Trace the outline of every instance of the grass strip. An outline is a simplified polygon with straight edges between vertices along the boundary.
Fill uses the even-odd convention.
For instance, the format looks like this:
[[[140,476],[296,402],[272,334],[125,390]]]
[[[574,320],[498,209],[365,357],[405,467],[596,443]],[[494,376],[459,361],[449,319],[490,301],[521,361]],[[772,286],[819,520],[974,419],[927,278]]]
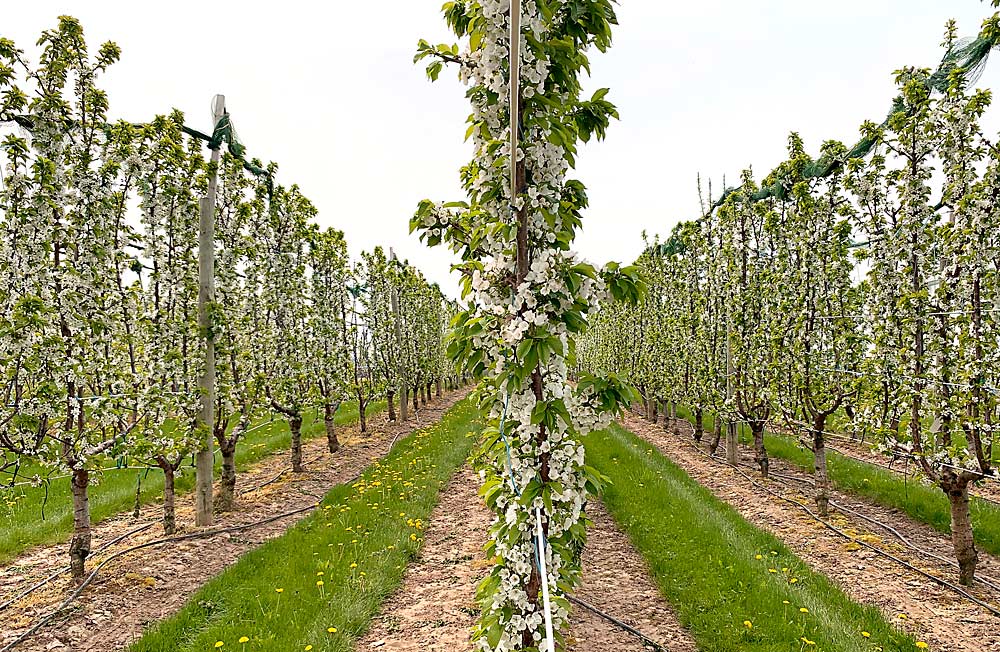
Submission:
[[[736,510],[717,498],[649,444],[615,424],[610,429],[589,435],[585,441],[588,463],[612,480],[603,497],[607,508],[648,563],[657,584],[703,652],[856,652],[917,650],[916,642],[890,625],[876,607],[858,605],[823,575],[814,572],[778,539],[746,521]]]
[[[382,603],[400,584],[407,564],[416,554],[422,542],[422,530],[444,486],[465,461],[479,436],[478,410],[467,398],[448,411],[441,421],[398,442],[387,457],[368,468],[358,482],[333,488],[322,500],[321,508],[281,536],[250,552],[196,593],[179,613],[157,625],[129,649],[133,652],[200,652],[217,649],[245,652],[260,650],[312,650],[316,652],[350,652],[356,638],[363,634]]]
[[[72,532],[73,510],[69,478],[57,478],[47,486],[22,486],[0,495],[0,564],[6,563],[29,547],[54,543],[67,539]],[[140,503],[146,504],[162,498],[163,486],[162,472],[155,468],[148,471],[131,469],[106,471],[92,476],[90,491],[91,523],[97,524],[133,507],[138,486],[141,480]],[[263,420],[241,442],[236,451],[237,470],[243,471],[266,456],[290,448],[290,431],[285,419]],[[352,425],[359,420],[357,402],[342,404],[334,420],[338,427]],[[314,411],[308,415],[302,430],[303,440],[325,435],[325,427]],[[183,467],[175,480],[178,495],[187,492],[194,486],[194,467]],[[35,475],[43,476],[47,471],[36,463],[23,466],[19,475],[22,481]],[[366,412],[370,415],[383,411],[386,405],[383,401],[370,404]],[[221,456],[216,453],[216,478],[221,472]],[[109,458],[106,465],[113,466],[116,462]],[[41,518],[43,503],[45,518]]]
[[[849,458],[828,449],[827,454],[828,472],[834,487],[840,491],[865,498],[885,507],[896,509],[942,533],[950,534],[950,505],[946,496],[938,487],[868,463]],[[1000,555],[1000,507],[973,496],[969,501],[975,541],[981,549],[995,555]],[[800,446],[794,438],[768,431],[765,435],[765,445],[770,456],[785,460],[809,474],[814,473],[812,452]],[[742,429],[741,442],[750,444],[748,429]],[[692,420],[688,410],[678,410],[678,417]],[[706,424],[715,422],[706,416]]]

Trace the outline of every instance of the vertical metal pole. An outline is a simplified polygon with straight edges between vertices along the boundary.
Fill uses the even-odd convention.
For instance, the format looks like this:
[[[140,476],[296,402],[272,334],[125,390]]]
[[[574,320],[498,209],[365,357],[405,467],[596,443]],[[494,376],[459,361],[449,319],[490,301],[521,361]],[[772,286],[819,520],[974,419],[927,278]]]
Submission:
[[[403,376],[402,362],[403,348],[401,325],[401,316],[399,303],[398,288],[393,286],[391,294],[391,303],[394,319],[394,327],[397,346],[397,379],[399,383],[398,393],[400,404],[400,421],[403,422],[407,420],[408,416],[408,408],[407,385]],[[396,257],[392,248],[390,248],[390,261],[396,262]]]
[[[205,367],[199,385],[201,396],[201,411],[199,417],[199,426],[204,429],[204,439],[196,457],[196,526],[210,526],[213,521],[213,493],[214,439],[216,384],[214,337],[211,330],[210,306],[215,300],[215,217],[214,212],[217,187],[217,174],[215,170],[220,160],[220,147],[216,147],[211,154],[213,171],[209,178],[208,193],[200,202],[199,253],[199,328],[206,334],[205,347]],[[225,97],[217,94],[213,99],[213,130],[225,114]]]

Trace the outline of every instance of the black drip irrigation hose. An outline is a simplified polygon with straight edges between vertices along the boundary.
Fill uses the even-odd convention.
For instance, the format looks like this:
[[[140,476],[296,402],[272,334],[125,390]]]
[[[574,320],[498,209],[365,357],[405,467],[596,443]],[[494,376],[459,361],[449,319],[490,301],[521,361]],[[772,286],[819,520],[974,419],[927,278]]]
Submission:
[[[241,532],[259,527],[283,519],[315,510],[321,504],[317,502],[305,507],[275,515],[259,521],[240,525],[203,531],[185,535],[161,538],[118,551],[101,561],[75,590],[61,603],[5,647],[0,648],[0,652],[9,652],[44,627],[77,599],[94,580],[102,568],[112,561],[127,554],[152,547],[208,538],[230,533]],[[344,484],[352,484],[364,473],[359,473]]]
[[[736,465],[731,464],[724,460],[711,456],[695,445],[694,450],[708,459],[731,468],[742,476],[753,485],[772,496],[792,505],[800,509],[814,520],[841,537],[868,549],[876,554],[895,562],[911,571],[920,575],[954,592],[965,599],[987,610],[995,616],[1000,617],[1000,610],[993,606],[979,599],[964,589],[953,583],[918,568],[902,559],[875,546],[850,535],[816,514],[804,504],[783,495],[758,482]]]
[[[657,652],[669,652],[668,648],[655,641],[634,628],[606,613],[594,606],[580,599],[571,595],[567,597],[569,601],[589,611],[631,634],[642,641],[646,647],[651,648]]]
[[[830,498],[829,505],[841,511],[852,515],[888,532],[907,548],[914,552],[956,569],[960,568],[956,561],[944,557],[916,545],[896,529],[889,525],[838,502]],[[767,478],[788,486],[790,481],[812,486],[812,482],[806,478],[785,474],[771,470]],[[1000,581],[977,570],[976,580],[1000,594]],[[744,462],[741,466],[752,468],[757,468]]]
[[[0,652],[9,652],[40,630],[77,599],[96,577],[101,569],[114,559],[146,548],[214,537],[223,534],[241,532],[293,516],[314,510],[322,503],[318,502],[305,507],[279,514],[256,522],[154,540],[118,551],[100,562],[76,589],[71,595],[8,645],[0,649]],[[69,570],[68,566],[60,569],[15,597],[0,605],[0,611],[6,610],[13,604],[41,588]],[[155,525],[155,521],[123,534],[99,548],[97,552],[104,550]],[[288,467],[276,476],[252,489],[239,493],[243,495],[257,491],[277,481],[292,469]],[[348,480],[337,484],[352,485],[365,474],[363,469]],[[312,463],[322,458],[324,453],[307,462]],[[410,432],[415,432],[419,423]]]
[[[51,574],[31,587],[25,590],[19,594],[0,604],[0,612],[4,611],[14,604],[48,584],[70,570],[70,566],[64,566],[55,571]],[[98,554],[124,540],[130,537],[149,529],[154,526],[157,522],[151,522],[127,532],[104,544],[92,553]]]

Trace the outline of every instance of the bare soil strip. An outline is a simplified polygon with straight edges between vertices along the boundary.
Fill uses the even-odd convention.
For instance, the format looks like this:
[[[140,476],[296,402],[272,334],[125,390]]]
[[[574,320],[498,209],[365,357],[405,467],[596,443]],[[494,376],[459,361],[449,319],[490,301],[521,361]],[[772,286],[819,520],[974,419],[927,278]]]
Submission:
[[[477,495],[478,477],[466,466],[449,484],[428,525],[419,558],[409,566],[401,588],[384,604],[381,614],[373,621],[371,631],[356,644],[356,652],[471,652],[470,632],[479,613],[475,600],[475,589],[490,567],[484,555],[491,515]],[[656,588],[643,561],[601,505],[595,502],[588,507],[593,521],[584,555],[583,583],[577,596],[649,636],[674,652],[692,652],[697,649]],[[573,614],[567,649],[572,652],[641,652],[646,649],[638,639],[586,610],[577,607]]]
[[[629,414],[622,424],[655,446],[693,478],[736,509],[749,521],[778,537],[816,571],[837,582],[853,600],[878,606],[889,619],[929,644],[932,651],[949,652],[981,652],[1000,648],[1000,621],[988,612],[932,581],[836,535],[795,507],[763,493],[731,469],[709,459],[693,449],[692,428],[685,420],[679,422],[683,438],[670,434],[664,428]],[[835,501],[894,528],[916,545],[946,558],[953,556],[949,538],[895,510],[888,509],[854,496],[832,491]],[[847,514],[831,513],[830,521],[838,527],[934,575],[958,583],[957,571],[912,551],[884,531],[859,518]],[[989,575],[1000,578],[1000,561],[980,551],[980,569]],[[774,489],[813,508],[811,496],[775,483]],[[771,461],[771,470],[786,475],[803,474],[780,459]],[[980,586],[971,590],[976,597],[995,605],[999,597]],[[747,550],[751,556],[760,551]]]
[[[151,548],[129,554],[111,563],[70,609],[50,626],[16,649],[28,652],[52,651],[103,652],[122,649],[140,637],[145,627],[178,611],[196,590],[247,552],[280,535],[307,514],[303,514],[239,533]],[[290,473],[263,488],[240,496],[235,511],[218,516],[215,526],[223,527],[251,523],[316,503],[330,488],[350,480],[389,451],[394,441],[439,420],[445,411],[465,395],[464,391],[451,392],[421,409],[416,418],[401,424],[389,423],[384,415],[369,420],[369,432],[362,435],[356,425],[340,429],[341,451],[330,455],[324,436],[304,443],[307,473],[294,476]],[[31,549],[0,572],[0,603],[51,574],[66,562],[65,544]],[[2,615],[0,645],[8,643],[55,606],[72,590],[68,577],[62,577],[7,609]],[[101,524],[94,529],[94,548],[147,522],[160,520],[160,504],[144,506],[138,520],[124,514]],[[261,461],[239,477],[239,487],[257,487],[274,478],[287,464],[287,451]],[[107,554],[163,536],[159,524],[89,559],[88,570]],[[186,499],[177,508],[178,535],[195,531],[193,505]]]

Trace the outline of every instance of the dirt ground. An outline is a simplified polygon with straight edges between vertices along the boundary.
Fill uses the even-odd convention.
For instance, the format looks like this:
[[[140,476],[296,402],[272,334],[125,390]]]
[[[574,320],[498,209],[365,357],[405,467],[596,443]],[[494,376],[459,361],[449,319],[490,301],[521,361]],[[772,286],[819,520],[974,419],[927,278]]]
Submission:
[[[306,514],[285,518],[245,532],[145,549],[122,557],[110,563],[77,601],[50,625],[19,646],[17,651],[104,652],[123,649],[139,637],[147,626],[176,612],[201,585],[268,539],[278,537]],[[399,425],[388,422],[384,415],[370,419],[369,432],[362,436],[357,426],[340,429],[342,448],[337,454],[327,453],[325,436],[304,443],[307,472],[298,476],[287,475],[263,488],[241,495],[236,510],[217,518],[217,528],[251,523],[313,504],[331,488],[354,478],[375,460],[385,455],[395,440],[436,421],[466,392],[452,392],[421,409],[416,418]],[[33,548],[0,572],[0,604],[66,564],[66,544]],[[0,646],[10,642],[65,598],[71,588],[65,576],[11,606],[1,617]],[[143,507],[138,520],[123,514],[94,528],[94,549],[145,523],[160,521],[160,505],[153,504]],[[287,452],[271,456],[240,475],[238,489],[258,487],[276,476],[287,463]],[[162,537],[159,524],[89,560],[88,571],[108,553]],[[193,532],[193,503],[187,496],[180,498],[177,510],[178,534]]]
[[[475,600],[476,586],[489,570],[484,552],[491,515],[477,495],[479,480],[467,466],[451,481],[430,520],[420,555],[408,568],[402,587],[386,602],[367,635],[356,644],[356,652],[452,652],[471,651],[470,633],[479,612]],[[599,503],[591,503],[589,510],[593,521],[584,555],[583,582],[576,596],[635,628],[674,652],[693,652],[696,647],[656,589],[641,558]],[[646,649],[638,639],[586,610],[575,607],[568,639],[570,652],[639,652]]]
[[[854,600],[878,606],[889,620],[928,643],[931,651],[946,652],[982,652],[1000,649],[1000,620],[982,608],[926,578],[833,533],[795,507],[761,492],[743,477],[694,450],[690,424],[680,421],[681,437],[632,414],[623,419],[625,426],[657,447],[690,475],[740,512],[747,520],[780,538],[813,569],[834,581]],[[950,538],[901,513],[849,495],[833,491],[832,500],[896,529],[915,545],[947,559],[952,557]],[[857,517],[837,511],[828,519],[836,526],[928,572],[957,583],[957,570],[906,548],[889,533]],[[980,551],[980,569],[985,575],[1000,579],[1000,561]],[[794,488],[771,482],[770,488],[812,507],[811,497]],[[1000,607],[1000,597],[981,584],[970,592],[986,602]],[[802,474],[781,460],[772,459],[771,471],[789,475]],[[751,453],[743,450],[743,461],[751,462]],[[753,469],[746,472],[757,479]]]

